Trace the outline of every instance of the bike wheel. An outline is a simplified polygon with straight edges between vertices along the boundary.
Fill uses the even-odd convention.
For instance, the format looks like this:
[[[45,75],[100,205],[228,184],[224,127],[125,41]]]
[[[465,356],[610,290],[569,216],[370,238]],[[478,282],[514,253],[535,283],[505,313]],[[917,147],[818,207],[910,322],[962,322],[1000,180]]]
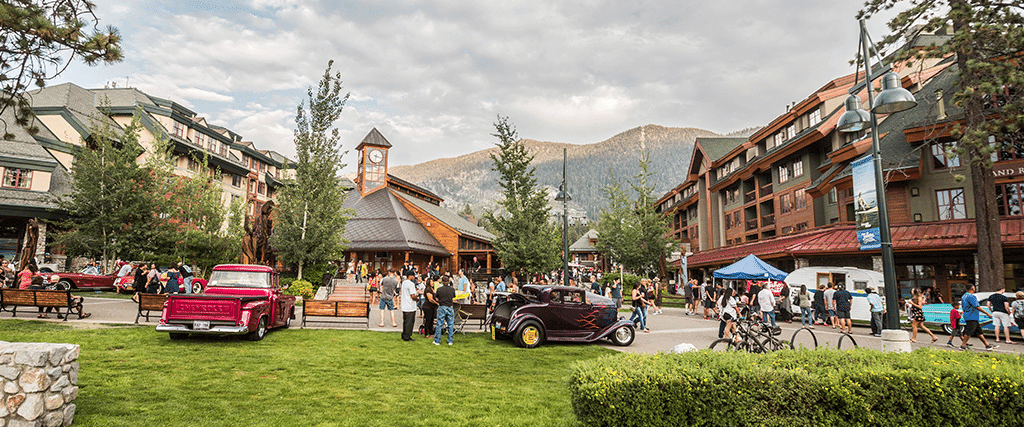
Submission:
[[[853,336],[848,333],[844,333],[840,338],[837,344],[837,350],[848,350],[857,348],[858,346]]]
[[[766,352],[770,352],[782,350],[790,348],[789,345],[776,338],[772,337],[768,337],[762,341],[761,345]]]
[[[797,329],[793,334],[790,341],[791,348],[796,349],[800,348],[813,349],[819,345],[815,333],[809,328],[805,328]]]
[[[735,351],[739,350],[736,344],[731,338],[720,338],[710,344],[709,349],[716,352],[720,352]]]

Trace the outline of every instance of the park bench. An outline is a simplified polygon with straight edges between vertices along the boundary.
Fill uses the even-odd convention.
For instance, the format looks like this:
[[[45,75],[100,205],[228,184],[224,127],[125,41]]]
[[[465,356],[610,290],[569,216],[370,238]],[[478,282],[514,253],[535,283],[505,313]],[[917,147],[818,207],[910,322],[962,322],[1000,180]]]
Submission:
[[[162,312],[164,305],[168,298],[168,294],[158,294],[140,293],[138,296],[138,312],[134,323],[138,324],[140,317],[144,316],[148,323],[150,319],[150,311],[157,311]]]
[[[458,306],[456,314],[458,324],[456,326],[456,331],[463,332],[466,323],[472,320],[479,320],[480,330],[485,326],[488,312],[486,304],[462,304]]]
[[[12,307],[11,312],[13,317],[16,317],[16,313],[17,307],[52,307],[57,309],[57,315],[62,316],[66,322],[74,305],[74,301],[69,290],[16,289],[6,288],[0,290],[0,310],[4,311],[8,311],[8,307]],[[61,314],[61,308],[65,308],[65,313]]]
[[[315,322],[347,324],[364,324],[366,328],[369,328],[369,321],[370,309],[368,301],[329,301],[307,300],[303,302],[303,308],[302,327],[306,327],[307,317],[328,317],[337,318],[341,320],[330,320],[314,319]]]

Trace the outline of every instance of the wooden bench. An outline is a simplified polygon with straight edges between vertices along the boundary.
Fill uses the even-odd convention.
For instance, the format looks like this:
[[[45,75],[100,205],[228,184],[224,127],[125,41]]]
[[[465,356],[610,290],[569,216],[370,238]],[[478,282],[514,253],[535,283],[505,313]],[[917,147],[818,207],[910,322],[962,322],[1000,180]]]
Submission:
[[[462,331],[465,324],[472,320],[478,320],[479,322],[480,329],[483,329],[486,323],[488,312],[488,307],[484,304],[461,304],[456,315],[459,325],[456,325],[458,331]]]
[[[148,323],[150,319],[151,311],[162,311],[168,298],[168,294],[158,294],[140,293],[138,296],[138,312],[134,323],[138,324],[140,317],[144,316]]]
[[[39,307],[52,307],[57,309],[57,316],[63,315],[64,321],[67,321],[73,307],[75,303],[69,290],[14,289],[5,288],[0,290],[0,310],[8,310],[7,307],[14,307],[10,310],[13,317],[16,317],[16,311],[18,306]],[[65,308],[65,313],[61,314],[61,308]]]
[[[368,301],[320,301],[308,300],[303,302],[303,308],[302,327],[306,327],[307,317],[313,316],[338,318],[342,320],[313,320],[317,322],[347,324],[355,324],[362,323],[368,330],[370,323],[369,317],[370,313],[370,309]]]

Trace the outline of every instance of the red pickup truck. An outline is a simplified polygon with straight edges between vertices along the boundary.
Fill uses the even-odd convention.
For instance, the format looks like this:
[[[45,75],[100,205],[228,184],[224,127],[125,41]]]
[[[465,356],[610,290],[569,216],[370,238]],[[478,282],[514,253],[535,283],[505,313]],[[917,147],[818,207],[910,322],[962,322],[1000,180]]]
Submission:
[[[260,340],[264,338],[269,328],[288,327],[294,316],[295,296],[283,294],[279,282],[279,276],[274,269],[265,266],[232,264],[215,266],[203,294],[169,295],[156,331],[169,333],[171,339],[184,339],[190,334],[246,334],[249,340]]]

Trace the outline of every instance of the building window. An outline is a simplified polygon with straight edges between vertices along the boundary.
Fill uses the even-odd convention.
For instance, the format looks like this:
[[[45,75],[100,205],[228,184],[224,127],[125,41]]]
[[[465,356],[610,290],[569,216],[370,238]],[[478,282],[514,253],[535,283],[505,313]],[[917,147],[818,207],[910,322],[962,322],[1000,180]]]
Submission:
[[[827,203],[831,205],[836,203],[838,198],[838,194],[837,190],[834,186],[827,194]]]
[[[790,125],[786,130],[786,135],[787,133],[786,140],[791,139],[795,137],[796,135],[796,128],[795,123],[794,125]]]
[[[959,157],[953,151],[955,148],[955,143],[951,142],[947,142],[943,143],[936,143],[931,146],[931,150],[933,161],[933,165],[934,169],[954,168],[960,166]]]
[[[821,114],[820,109],[816,109],[809,114],[809,126],[813,126],[821,121]]]
[[[206,136],[196,131],[195,136],[195,144],[201,147],[205,148],[206,138]]]
[[[779,132],[774,135],[773,139],[773,143],[771,147],[768,148],[770,148],[782,145],[782,143],[784,139],[782,132]]]
[[[227,155],[228,145],[226,144],[221,143],[219,146],[219,154],[226,157]]]
[[[778,167],[778,182],[780,183],[784,183],[788,181],[789,179],[789,171],[787,167],[788,166],[782,165]]]
[[[963,219],[966,218],[966,207],[964,197],[964,192],[961,187],[956,189],[936,190],[936,196],[939,220]]]
[[[266,184],[262,182],[259,182],[258,185],[258,193],[262,195],[265,195],[266,193]]]
[[[181,122],[174,121],[172,131],[175,136],[182,138],[186,138],[187,129],[184,124],[180,123]]]
[[[187,161],[187,168],[192,171],[198,171],[202,168],[201,167],[200,163],[193,158],[188,156]]]
[[[1021,195],[1024,188],[1024,183],[1011,183],[1013,184],[999,185],[996,186],[996,191],[998,210],[1000,216],[1019,216],[1024,215],[1021,205]]]
[[[798,223],[796,226],[796,230],[799,231],[800,231],[804,230],[808,228],[808,223],[806,222],[801,222],[803,223]]]
[[[794,200],[795,210],[801,210],[806,208],[806,195],[804,189],[799,189],[794,191]]]
[[[792,177],[798,177],[803,175],[803,163],[802,159],[798,159],[793,162],[792,167]]]
[[[6,168],[3,178],[3,186],[6,187],[27,189],[31,187],[32,171],[28,169]]]
[[[241,188],[242,184],[242,176],[234,174],[231,175],[232,181],[232,186],[239,188]]]
[[[780,209],[781,214],[786,214],[792,211],[793,208],[792,203],[792,198],[791,194],[782,194],[779,199]]]

